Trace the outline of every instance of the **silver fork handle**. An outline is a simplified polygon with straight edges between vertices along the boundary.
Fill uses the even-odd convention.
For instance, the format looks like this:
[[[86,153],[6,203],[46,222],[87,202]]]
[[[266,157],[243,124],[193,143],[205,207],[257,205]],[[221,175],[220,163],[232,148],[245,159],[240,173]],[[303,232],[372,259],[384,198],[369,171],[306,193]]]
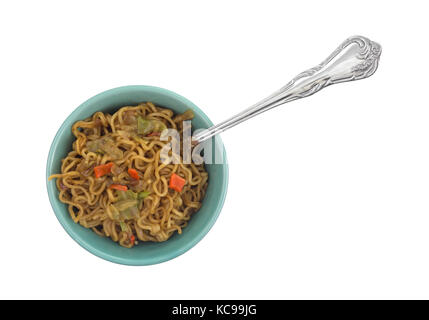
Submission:
[[[377,43],[361,36],[353,36],[344,41],[328,58],[318,65],[301,73],[294,78],[286,85],[276,92],[259,102],[238,114],[218,124],[200,132],[193,137],[194,142],[200,143],[236,125],[261,113],[288,102],[309,96],[332,84],[363,79],[372,75],[377,69],[379,59],[381,52],[381,46]]]

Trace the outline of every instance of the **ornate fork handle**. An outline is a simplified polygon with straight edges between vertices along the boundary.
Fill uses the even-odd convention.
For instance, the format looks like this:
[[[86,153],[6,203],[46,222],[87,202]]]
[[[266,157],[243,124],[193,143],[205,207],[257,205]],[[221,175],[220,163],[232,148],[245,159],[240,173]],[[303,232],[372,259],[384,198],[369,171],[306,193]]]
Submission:
[[[353,36],[344,41],[331,55],[318,65],[299,74],[286,85],[279,90],[268,97],[236,115],[218,124],[196,134],[192,139],[197,142],[202,142],[248,119],[273,108],[288,102],[309,96],[332,84],[363,79],[371,76],[377,69],[379,60],[381,53],[381,46],[377,43],[361,36]]]

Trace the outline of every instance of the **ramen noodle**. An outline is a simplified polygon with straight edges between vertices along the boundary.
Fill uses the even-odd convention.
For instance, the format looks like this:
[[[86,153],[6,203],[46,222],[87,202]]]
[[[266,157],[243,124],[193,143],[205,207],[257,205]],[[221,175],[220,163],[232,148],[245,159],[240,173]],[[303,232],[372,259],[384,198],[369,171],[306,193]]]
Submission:
[[[180,234],[193,214],[200,208],[208,183],[208,175],[203,164],[163,163],[160,159],[161,150],[169,141],[160,141],[160,134],[165,128],[177,129],[181,136],[183,132],[182,121],[193,119],[193,112],[189,110],[182,114],[175,115],[172,110],[160,107],[148,102],[133,106],[124,106],[113,114],[97,112],[88,119],[76,122],[72,127],[72,132],[76,138],[68,155],[62,160],[61,173],[50,175],[49,180],[56,178],[60,201],[68,205],[68,211],[74,222],[92,230],[98,235],[108,237],[122,246],[130,248],[142,241],[162,242],[167,240],[176,232]]]

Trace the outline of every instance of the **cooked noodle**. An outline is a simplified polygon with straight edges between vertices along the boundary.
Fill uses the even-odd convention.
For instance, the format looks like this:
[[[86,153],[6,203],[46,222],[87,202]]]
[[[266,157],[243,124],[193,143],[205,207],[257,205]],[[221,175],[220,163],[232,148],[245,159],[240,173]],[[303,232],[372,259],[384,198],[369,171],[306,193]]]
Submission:
[[[200,208],[208,184],[208,175],[203,165],[187,164],[163,164],[160,160],[161,149],[169,141],[160,141],[158,131],[165,127],[176,129],[182,134],[182,121],[194,117],[191,111],[175,117],[172,110],[158,107],[149,102],[133,106],[122,107],[113,115],[97,112],[92,117],[82,121],[77,121],[71,128],[76,139],[73,143],[73,150],[62,160],[61,173],[49,176],[49,180],[56,178],[60,201],[67,204],[70,215],[74,222],[91,229],[100,236],[105,236],[125,247],[132,247],[140,241],[153,241],[160,242],[169,239],[176,231],[180,234],[193,214]],[[169,182],[173,174],[187,181],[180,192],[169,188]],[[95,168],[106,164],[111,165],[109,173],[97,178],[94,176]],[[137,132],[140,121],[145,125],[144,129],[152,129],[152,133],[143,135]],[[133,179],[129,170],[136,170],[140,178]],[[117,185],[130,191],[115,190]]]

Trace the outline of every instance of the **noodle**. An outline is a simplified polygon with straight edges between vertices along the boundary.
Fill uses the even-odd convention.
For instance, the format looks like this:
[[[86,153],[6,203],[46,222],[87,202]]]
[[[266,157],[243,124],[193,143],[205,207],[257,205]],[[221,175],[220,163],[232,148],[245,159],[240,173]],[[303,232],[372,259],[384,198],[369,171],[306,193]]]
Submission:
[[[178,130],[182,136],[182,121],[192,119],[193,113],[189,111],[175,117],[172,110],[155,106],[149,102],[133,106],[122,107],[112,115],[96,112],[88,119],[76,122],[72,127],[72,132],[76,138],[72,145],[73,149],[62,161],[61,173],[50,175],[49,180],[56,178],[56,185],[59,191],[59,200],[68,205],[68,211],[74,222],[91,229],[98,235],[109,237],[122,246],[130,248],[137,244],[136,240],[161,242],[167,240],[176,232],[180,234],[193,214],[200,208],[208,183],[208,174],[203,165],[187,164],[163,164],[160,160],[161,149],[169,142],[159,140],[159,132],[163,128],[170,128]],[[173,175],[178,176],[186,181],[180,192],[169,187],[169,182]],[[96,178],[94,171],[104,165],[110,166],[108,173]],[[139,131],[141,122],[148,129],[152,129],[153,133],[141,135]],[[139,176],[133,178],[129,170],[135,170]]]

